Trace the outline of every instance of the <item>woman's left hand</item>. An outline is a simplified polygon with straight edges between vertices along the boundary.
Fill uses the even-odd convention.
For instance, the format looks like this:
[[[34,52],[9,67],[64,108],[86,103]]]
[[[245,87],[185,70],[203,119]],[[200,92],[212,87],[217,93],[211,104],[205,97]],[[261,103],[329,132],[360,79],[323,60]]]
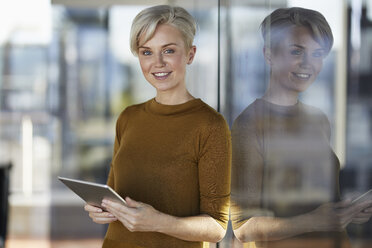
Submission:
[[[108,200],[103,200],[102,205],[109,212],[115,216],[128,230],[132,232],[137,231],[144,231],[142,232],[151,231],[158,231],[155,229],[159,226],[163,214],[155,209],[151,206],[147,204],[133,200],[127,196],[124,200],[128,203],[126,205],[112,201]]]
[[[363,210],[358,214],[354,217],[352,223],[357,224],[363,224],[367,222],[368,222],[372,215],[372,204],[371,206],[366,208]]]

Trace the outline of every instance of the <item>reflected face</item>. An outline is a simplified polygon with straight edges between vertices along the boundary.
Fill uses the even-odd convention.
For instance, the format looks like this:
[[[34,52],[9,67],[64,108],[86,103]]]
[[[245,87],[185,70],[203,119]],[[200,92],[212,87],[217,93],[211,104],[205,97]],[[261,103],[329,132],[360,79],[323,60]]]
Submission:
[[[304,91],[314,82],[322,68],[323,62],[326,52],[313,38],[309,29],[305,27],[292,27],[288,32],[288,34],[270,54],[269,56],[266,56],[267,60],[271,67],[271,81],[275,83],[275,86],[287,91],[291,91],[295,93],[299,93]]]
[[[140,46],[138,52],[138,57],[143,74],[148,82],[159,92],[168,92],[186,89],[185,82],[186,65],[192,63],[196,50],[195,46],[187,50],[182,35],[178,29],[168,24],[162,24],[157,27],[152,38],[143,44],[141,37],[139,41]]]

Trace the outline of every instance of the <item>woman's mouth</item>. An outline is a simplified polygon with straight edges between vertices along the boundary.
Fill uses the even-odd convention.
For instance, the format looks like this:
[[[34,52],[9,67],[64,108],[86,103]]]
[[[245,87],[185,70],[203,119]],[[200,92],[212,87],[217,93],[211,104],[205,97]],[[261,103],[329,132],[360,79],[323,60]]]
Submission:
[[[171,73],[172,72],[155,72],[157,73],[152,73],[157,80],[163,80],[167,78]]]
[[[311,76],[311,74],[303,73],[292,73],[295,77],[300,79],[303,80],[308,80]]]

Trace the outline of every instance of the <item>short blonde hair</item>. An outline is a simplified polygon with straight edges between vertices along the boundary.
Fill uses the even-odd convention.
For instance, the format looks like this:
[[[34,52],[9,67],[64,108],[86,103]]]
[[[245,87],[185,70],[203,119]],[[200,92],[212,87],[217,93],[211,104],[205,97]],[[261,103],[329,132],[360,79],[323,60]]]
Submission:
[[[136,16],[132,23],[131,31],[130,36],[130,48],[133,54],[136,56],[138,55],[139,43],[140,38],[143,38],[144,43],[151,39],[158,25],[163,24],[168,24],[173,26],[178,29],[181,33],[187,49],[192,47],[194,38],[196,31],[196,22],[194,19],[184,8],[166,5],[159,5],[144,9]]]
[[[294,26],[305,27],[309,29],[312,35],[313,39],[319,43],[326,51],[328,54],[331,49],[334,41],[332,31],[327,21],[323,15],[317,11],[309,9],[302,8],[296,7],[291,8],[281,8],[277,9],[265,18],[261,24],[261,30],[263,38],[265,43],[265,47],[271,48],[275,49],[280,41],[287,35],[286,30]]]

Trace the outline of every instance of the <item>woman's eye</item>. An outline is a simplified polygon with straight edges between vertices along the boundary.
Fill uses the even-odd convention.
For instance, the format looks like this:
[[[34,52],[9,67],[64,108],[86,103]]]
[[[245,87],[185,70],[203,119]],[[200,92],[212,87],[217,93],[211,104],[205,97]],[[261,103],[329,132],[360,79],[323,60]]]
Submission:
[[[302,53],[302,51],[298,49],[294,49],[296,50],[292,50],[291,53],[293,55],[301,55]]]
[[[163,52],[166,54],[170,54],[174,53],[174,50],[172,49],[167,49]]]
[[[143,50],[145,51],[142,51],[142,55],[149,56],[147,55],[151,55],[151,51],[147,50]]]
[[[316,58],[323,57],[323,52],[322,52],[318,51],[320,52],[315,52],[313,53],[313,57],[318,57]]]

